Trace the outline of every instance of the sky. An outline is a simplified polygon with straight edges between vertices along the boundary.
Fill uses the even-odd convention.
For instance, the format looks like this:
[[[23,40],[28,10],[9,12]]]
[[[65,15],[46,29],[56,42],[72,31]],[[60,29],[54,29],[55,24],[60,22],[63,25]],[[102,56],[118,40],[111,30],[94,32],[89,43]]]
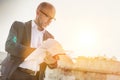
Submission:
[[[47,28],[48,31],[52,33],[55,37],[55,39],[59,41],[62,45],[64,49],[70,51],[70,53],[74,56],[82,56],[80,55],[87,56],[100,56],[117,57],[117,59],[120,59],[120,12],[120,0],[0,0],[0,38],[0,51],[5,52],[4,48],[5,42],[7,38],[9,31],[10,28],[12,23],[17,20],[17,21],[21,21],[25,22],[29,20],[33,20],[35,17],[35,12],[37,5],[41,2],[46,1],[51,3],[55,6],[56,10],[56,17],[55,15],[56,21],[53,21]]]

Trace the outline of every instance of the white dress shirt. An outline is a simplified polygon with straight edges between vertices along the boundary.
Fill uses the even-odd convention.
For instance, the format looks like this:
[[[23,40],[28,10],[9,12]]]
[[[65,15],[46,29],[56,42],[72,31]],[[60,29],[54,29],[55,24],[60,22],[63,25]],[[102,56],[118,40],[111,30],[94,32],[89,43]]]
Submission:
[[[21,64],[19,65],[19,67],[26,68],[34,71],[39,71],[39,63],[41,63],[39,61],[43,61],[41,60],[42,57],[44,58],[45,55],[42,54],[42,53],[38,53],[39,52],[34,51],[24,61],[24,62],[21,63]],[[37,26],[34,21],[32,21],[32,29],[31,29],[31,48],[38,48],[41,44],[43,40],[43,34],[44,34],[45,30],[42,31],[40,31],[37,29]],[[39,58],[39,56],[35,56],[34,53],[37,53],[40,54],[40,56],[43,56]],[[38,50],[37,50],[38,51]]]
[[[37,26],[33,20],[32,22],[32,26],[31,33],[32,31],[31,36],[31,47],[34,48],[38,48],[41,44],[43,40],[43,35],[45,31],[46,30],[40,31],[37,29]]]

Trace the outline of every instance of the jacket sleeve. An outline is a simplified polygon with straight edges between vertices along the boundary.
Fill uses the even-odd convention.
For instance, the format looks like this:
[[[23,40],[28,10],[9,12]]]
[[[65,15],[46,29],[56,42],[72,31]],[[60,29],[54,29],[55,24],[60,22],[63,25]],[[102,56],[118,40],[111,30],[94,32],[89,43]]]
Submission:
[[[10,55],[18,57],[20,57],[24,58],[30,54],[34,49],[31,48],[22,44],[22,40],[24,32],[24,24],[20,22],[15,21],[12,25],[10,29],[8,37],[5,44],[5,49],[9,54],[10,52]]]

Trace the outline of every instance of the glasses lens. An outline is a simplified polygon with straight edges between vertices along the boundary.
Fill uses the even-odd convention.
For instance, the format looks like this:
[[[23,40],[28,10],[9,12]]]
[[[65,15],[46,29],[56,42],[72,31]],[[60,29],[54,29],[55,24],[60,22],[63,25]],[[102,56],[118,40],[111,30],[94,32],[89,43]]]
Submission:
[[[56,19],[50,16],[41,10],[40,11],[41,13],[45,15],[45,16],[49,18],[49,20],[56,20]]]

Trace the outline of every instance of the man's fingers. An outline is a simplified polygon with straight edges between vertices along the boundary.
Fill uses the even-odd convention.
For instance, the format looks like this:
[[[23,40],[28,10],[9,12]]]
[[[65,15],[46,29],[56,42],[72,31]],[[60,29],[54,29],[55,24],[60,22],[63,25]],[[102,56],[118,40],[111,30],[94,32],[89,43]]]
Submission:
[[[59,60],[59,56],[57,55],[53,56],[54,59]]]
[[[52,64],[58,61],[51,56],[47,56],[44,58],[44,62],[46,62],[48,64]]]

